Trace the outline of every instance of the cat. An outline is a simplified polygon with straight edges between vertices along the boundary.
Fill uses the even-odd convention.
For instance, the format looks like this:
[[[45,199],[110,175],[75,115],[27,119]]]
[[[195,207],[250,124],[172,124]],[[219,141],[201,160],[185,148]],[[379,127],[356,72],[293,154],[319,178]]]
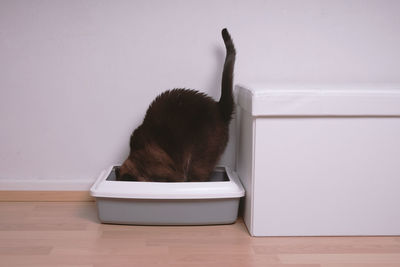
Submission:
[[[134,130],[130,138],[130,152],[128,157],[116,171],[116,179],[120,181],[182,182],[201,181],[207,181],[210,175],[225,149],[229,138],[229,125],[234,111],[233,88],[233,74],[236,52],[232,39],[227,29],[222,29],[222,35],[226,49],[226,56],[222,75],[221,94],[218,102],[205,94],[191,89],[174,89],[166,91],[155,98],[147,110],[142,124]]]

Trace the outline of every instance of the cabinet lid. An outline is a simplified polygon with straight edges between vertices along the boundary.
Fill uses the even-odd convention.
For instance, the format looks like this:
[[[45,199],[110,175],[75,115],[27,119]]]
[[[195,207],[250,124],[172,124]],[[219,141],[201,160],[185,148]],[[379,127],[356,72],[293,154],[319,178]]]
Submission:
[[[238,105],[254,116],[400,116],[400,84],[377,83],[371,84],[303,84],[265,83],[267,84],[242,84],[236,85],[235,91]]]

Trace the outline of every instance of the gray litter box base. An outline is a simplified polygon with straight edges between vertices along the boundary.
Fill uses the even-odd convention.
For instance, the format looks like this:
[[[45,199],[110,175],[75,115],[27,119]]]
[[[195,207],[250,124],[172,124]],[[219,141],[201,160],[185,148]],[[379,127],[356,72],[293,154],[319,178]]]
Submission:
[[[239,198],[207,199],[192,199],[179,200],[169,199],[165,200],[161,199],[129,199],[107,198],[96,198],[99,219],[103,223],[143,225],[201,225],[224,224],[230,224],[235,222],[237,218],[239,202]]]

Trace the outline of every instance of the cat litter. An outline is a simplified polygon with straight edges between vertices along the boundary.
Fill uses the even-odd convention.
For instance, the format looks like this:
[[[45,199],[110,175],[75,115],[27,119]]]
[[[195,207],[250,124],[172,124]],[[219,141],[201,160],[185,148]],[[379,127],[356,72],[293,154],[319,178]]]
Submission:
[[[148,182],[126,181],[116,181],[115,170],[118,166],[112,166],[102,172],[90,190],[91,195],[96,198],[99,219],[103,223],[145,225],[198,225],[227,224],[234,223],[237,218],[240,198],[244,196],[245,192],[236,173],[226,167],[216,167],[208,182]]]

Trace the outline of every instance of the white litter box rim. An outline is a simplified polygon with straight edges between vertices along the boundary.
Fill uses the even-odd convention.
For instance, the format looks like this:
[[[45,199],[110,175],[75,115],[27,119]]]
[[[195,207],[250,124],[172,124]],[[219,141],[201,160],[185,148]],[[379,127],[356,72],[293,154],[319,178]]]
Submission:
[[[209,199],[232,198],[239,198],[244,196],[245,192],[243,187],[236,173],[226,166],[218,166],[225,170],[230,181],[195,182],[148,182],[126,181],[108,181],[106,180],[115,165],[113,165],[105,170],[103,170],[90,190],[91,196],[95,197],[106,198],[142,199]]]

